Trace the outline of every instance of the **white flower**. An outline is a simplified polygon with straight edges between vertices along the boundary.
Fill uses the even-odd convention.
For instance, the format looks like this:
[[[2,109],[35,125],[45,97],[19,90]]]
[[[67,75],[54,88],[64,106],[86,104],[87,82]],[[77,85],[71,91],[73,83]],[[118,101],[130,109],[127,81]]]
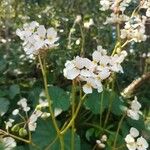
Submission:
[[[148,8],[146,12],[146,16],[149,17],[150,17],[150,8]]]
[[[107,140],[107,135],[102,135],[101,140],[102,142],[106,142]]]
[[[130,130],[130,135],[135,138],[139,136],[139,132],[136,128],[132,127]]]
[[[32,22],[28,24],[25,24],[23,28],[24,29],[17,29],[16,34],[25,42],[23,43],[24,51],[25,51],[27,55],[38,55],[41,50],[45,50],[49,48],[52,48],[58,45],[59,44],[55,44],[56,41],[58,41],[57,33],[55,29],[54,28],[50,28],[46,30],[44,26],[45,25],[40,25],[36,22]]]
[[[108,56],[106,50],[101,47],[103,46],[98,46],[96,51],[93,52],[92,57],[93,61],[87,58],[83,58],[78,56],[74,59],[71,61],[66,60],[64,71],[63,69],[64,76],[68,79],[72,80],[76,79],[84,82],[85,80],[86,84],[83,85],[83,89],[84,93],[88,94],[92,93],[93,89],[97,89],[98,92],[102,92],[103,90],[102,81],[106,79],[110,76],[112,72],[123,72],[123,70],[121,66],[121,64],[124,60],[127,54],[125,51],[123,51],[119,54],[117,54],[113,56]]]
[[[83,85],[83,89],[84,93],[89,94],[93,93],[92,92],[92,86],[91,85],[87,83],[88,84]]]
[[[19,100],[17,104],[23,107],[27,107],[27,99],[26,98],[22,98],[20,101]]]
[[[126,146],[127,146],[129,150],[136,150],[136,146],[137,148],[136,143],[134,138],[138,136],[139,136],[139,131],[135,128],[132,127],[130,130],[130,134],[128,134],[125,138]]]
[[[57,33],[55,29],[53,28],[49,28],[47,31],[47,40],[46,38],[45,42],[48,46],[50,48],[57,46],[59,45],[54,43],[57,41],[58,41],[59,38],[57,37]]]
[[[20,101],[19,100],[17,104],[22,107],[22,109],[26,112],[28,112],[30,109],[31,108],[27,106],[27,99],[26,98],[22,98]]]
[[[124,29],[121,29],[121,36],[119,36],[123,39],[134,40],[132,41],[138,42],[145,41],[147,37],[145,34],[145,29],[146,17],[136,16],[134,16],[130,18],[125,24]]]
[[[120,15],[113,13],[111,13],[110,17],[107,17],[105,23],[104,21],[104,25],[107,24],[115,24],[116,23],[121,24],[121,23],[129,20],[129,17],[124,14],[120,14]]]
[[[139,136],[139,132],[136,128],[132,127],[130,130],[130,132],[125,138],[126,145],[129,150],[147,150],[148,146],[149,146],[146,140],[141,136],[142,137],[136,138]],[[135,139],[137,138],[137,140]]]
[[[103,148],[102,149],[106,147],[104,143],[103,144],[100,140],[96,140],[96,142],[99,148]]]
[[[10,150],[14,149],[14,146],[15,148],[17,144],[16,144],[15,140],[11,137],[5,137],[1,139],[2,143],[4,146],[4,150]]]
[[[141,107],[141,104],[137,101],[137,97],[135,95],[135,97],[131,104],[131,109],[135,111],[139,111]]]
[[[45,108],[43,107],[48,107],[48,103],[46,99],[45,101],[41,99],[39,99],[39,105],[37,106],[41,107]]]
[[[138,138],[137,141],[137,150],[147,150],[147,149],[149,146],[146,140],[142,137],[142,136]]]
[[[14,119],[10,119],[6,122],[5,123],[6,126],[5,127],[7,131],[11,126],[12,128],[12,124],[14,121]]]
[[[19,113],[19,109],[15,109],[12,113],[13,115],[17,115]]]
[[[136,150],[136,146],[135,139],[129,134],[128,134],[125,139],[126,145],[129,150]]]
[[[94,23],[93,19],[91,19],[93,18],[89,19],[89,21],[84,22],[84,27],[88,29],[90,28],[90,25],[91,27]]]
[[[79,23],[80,22],[82,18],[81,15],[77,15],[75,21],[77,23]]]
[[[30,107],[25,107],[22,109],[26,112],[28,112],[30,109]]]
[[[41,118],[45,119],[46,118],[50,117],[50,113],[44,112],[43,114],[42,112]]]
[[[37,127],[37,123],[35,122],[29,122],[28,125],[29,130],[31,131],[35,131],[36,127]]]
[[[127,116],[128,116],[134,120],[139,120],[140,114],[142,114],[141,110],[140,112],[141,104],[137,101],[137,97],[135,97],[135,98],[131,103],[130,109],[127,109]]]
[[[101,9],[103,11],[108,10],[110,7],[110,3],[111,5],[110,0],[100,0],[100,5],[102,6]]]

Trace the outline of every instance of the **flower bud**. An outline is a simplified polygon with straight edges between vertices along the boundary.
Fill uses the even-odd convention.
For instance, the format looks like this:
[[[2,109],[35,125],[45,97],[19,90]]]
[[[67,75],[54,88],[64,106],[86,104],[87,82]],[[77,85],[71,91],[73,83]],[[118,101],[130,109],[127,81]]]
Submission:
[[[26,129],[22,128],[19,130],[19,135],[22,137],[24,137],[28,134]]]
[[[20,128],[18,124],[17,124],[15,125],[11,128],[12,133],[13,132],[18,132]]]

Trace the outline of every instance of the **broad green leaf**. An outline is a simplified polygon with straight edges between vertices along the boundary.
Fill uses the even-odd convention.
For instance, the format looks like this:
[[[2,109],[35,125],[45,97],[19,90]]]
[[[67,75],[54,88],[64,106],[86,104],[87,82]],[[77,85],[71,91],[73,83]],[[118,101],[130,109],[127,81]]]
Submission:
[[[62,89],[58,87],[54,86],[50,86],[49,89],[49,93],[52,100],[53,109],[54,108],[60,108],[65,111],[66,110],[68,109],[70,105],[69,98],[70,98],[69,94]]]
[[[107,94],[110,94],[106,91],[103,91],[103,93],[99,93],[96,91],[92,92],[94,93],[88,95],[86,99],[84,104],[86,108],[90,110],[95,114],[99,114],[104,111],[104,110],[108,105],[109,95]],[[102,111],[101,109],[102,107]]]
[[[86,135],[85,135],[87,140],[90,141],[90,139],[94,133],[95,132],[94,128],[91,128],[86,131]]]
[[[102,93],[97,93],[99,92],[95,91],[91,94],[88,95],[85,101],[85,106],[86,108],[91,110],[94,114],[99,114],[105,110],[107,108],[108,108],[110,103],[112,103],[111,110],[112,113],[119,116],[120,115],[122,115],[122,112],[121,107],[123,106],[123,102],[115,92],[111,91],[104,90]]]
[[[13,85],[11,85],[9,89],[9,97],[12,99],[18,94],[20,93],[20,89],[19,85],[15,84]]]
[[[5,69],[7,64],[6,61],[2,58],[0,58],[0,72],[3,72]]]
[[[112,94],[112,107],[111,112],[116,115],[119,116],[121,116],[123,114],[122,109],[122,108],[124,104],[123,105],[123,101],[115,92],[111,92]]]
[[[33,141],[40,150],[42,150],[46,148],[49,150],[59,150],[60,148],[60,143],[58,138],[57,137],[56,132],[53,125],[52,126],[52,122],[48,119],[46,120],[41,120],[38,122],[38,126],[35,132],[34,132],[32,136],[33,140]],[[64,140],[65,150],[70,150],[71,144],[71,134],[70,130],[66,132],[64,136]],[[80,139],[78,135],[76,133],[75,135],[75,149],[80,150]],[[30,145],[30,150],[34,150],[35,147],[31,146]],[[56,138],[56,142],[55,140]]]
[[[3,90],[0,90],[0,97],[6,96],[8,92]]]
[[[144,121],[142,117],[138,120],[134,120],[128,117],[126,120],[128,124],[130,127],[134,127],[138,129],[140,131],[144,129],[145,129]]]
[[[4,98],[0,98],[0,116],[2,116],[7,112],[10,102],[9,103],[8,99]]]

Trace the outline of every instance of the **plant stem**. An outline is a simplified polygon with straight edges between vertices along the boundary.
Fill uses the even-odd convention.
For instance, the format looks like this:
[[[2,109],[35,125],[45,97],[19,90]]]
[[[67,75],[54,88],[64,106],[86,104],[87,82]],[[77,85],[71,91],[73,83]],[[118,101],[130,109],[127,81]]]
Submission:
[[[0,133],[1,132],[6,135],[8,135],[13,138],[24,142],[29,144],[30,142],[31,144],[31,141],[24,139],[9,133],[5,131],[0,129]]]
[[[75,80],[73,80],[72,85],[72,118],[74,116],[75,108],[75,104],[76,90],[76,85]],[[71,131],[71,150],[74,150],[74,137],[75,127],[75,123],[73,120]]]
[[[80,28],[81,35],[82,41],[81,49],[80,54],[81,57],[83,57],[85,52],[84,51],[85,38],[82,26],[83,25],[79,24]]]
[[[53,111],[52,106],[52,101],[49,94],[48,88],[47,84],[48,85],[46,73],[46,63],[44,59],[43,63],[40,55],[39,53],[38,57],[42,73],[43,77],[44,85],[45,89],[45,93],[49,106],[49,111],[51,115],[52,121],[55,128],[58,136],[60,140],[61,150],[65,150],[64,149],[63,137],[60,135],[60,131],[57,124]]]
[[[115,149],[116,145],[119,132],[120,129],[124,119],[126,115],[126,113],[124,113],[121,118],[119,122],[118,127],[116,133],[114,142],[113,146],[113,150],[117,149],[116,148]]]
[[[60,143],[60,149],[63,150],[64,150],[64,140],[63,135],[59,135]]]
[[[112,92],[111,90],[111,94],[109,95],[111,95],[109,103],[108,111],[104,122],[104,129],[106,127],[109,117],[111,111],[113,100],[113,92],[112,91],[115,91],[114,90],[115,78],[115,74],[113,74],[112,89],[111,87]]]
[[[48,85],[46,74],[46,70],[44,69],[45,67],[44,68],[45,64],[45,62],[43,66],[42,60],[40,55],[38,55],[40,65],[43,77],[45,90],[46,97],[48,101],[50,114],[51,114],[52,121],[57,132],[58,133],[59,133],[59,129],[56,122],[54,114],[52,108],[51,103],[52,105],[52,101],[49,94],[48,88],[47,84]]]
[[[86,93],[79,102],[79,103],[75,112],[73,116],[68,124],[60,133],[63,134],[70,128],[75,119],[77,115],[84,100],[86,96]]]
[[[102,125],[102,118],[103,108],[103,104],[104,94],[104,90],[101,94],[100,103],[100,128]]]

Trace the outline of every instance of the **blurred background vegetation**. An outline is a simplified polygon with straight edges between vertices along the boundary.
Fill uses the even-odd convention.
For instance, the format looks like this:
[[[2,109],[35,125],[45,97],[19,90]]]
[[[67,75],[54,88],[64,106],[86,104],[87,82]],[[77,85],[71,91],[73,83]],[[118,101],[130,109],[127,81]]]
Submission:
[[[56,28],[60,38],[59,42],[60,44],[58,48],[48,52],[48,66],[50,75],[49,76],[49,83],[60,87],[66,90],[69,90],[70,81],[64,79],[62,72],[66,60],[70,60],[75,56],[80,54],[82,48],[85,56],[90,58],[92,52],[96,49],[97,45],[101,45],[108,50],[108,53],[111,53],[116,41],[115,36],[115,26],[111,25],[103,25],[103,23],[109,14],[100,10],[99,0],[6,0],[1,0],[0,3],[0,107],[6,105],[7,113],[0,120],[0,125],[5,120],[6,120],[10,113],[14,108],[20,97],[25,97],[30,100],[31,105],[34,106],[39,98],[38,96],[42,89],[41,84],[42,81],[39,67],[35,61],[28,58],[24,52],[21,45],[21,41],[15,34],[16,29],[22,27],[24,23],[35,21],[48,27],[52,26]],[[118,74],[115,88],[117,93],[120,93],[125,88],[134,80],[140,77],[144,74],[150,71],[150,39],[146,39],[148,41],[129,45],[125,48],[128,52],[128,56],[126,60],[123,64],[124,74]],[[137,88],[134,94],[138,97],[139,101],[143,104],[143,110],[146,115],[146,122],[150,131],[150,116],[149,112],[150,106],[150,80],[147,80]],[[72,34],[72,44],[71,48],[67,48],[69,32],[75,20],[77,15],[81,15],[82,19],[80,23],[76,24],[75,28]],[[92,18],[95,23],[88,29],[84,27],[84,23]],[[147,22],[147,35],[150,29]],[[79,134],[82,134],[79,126]],[[90,141],[85,140],[87,144]],[[93,145],[90,142],[89,145]],[[130,9],[132,9],[132,5]]]

